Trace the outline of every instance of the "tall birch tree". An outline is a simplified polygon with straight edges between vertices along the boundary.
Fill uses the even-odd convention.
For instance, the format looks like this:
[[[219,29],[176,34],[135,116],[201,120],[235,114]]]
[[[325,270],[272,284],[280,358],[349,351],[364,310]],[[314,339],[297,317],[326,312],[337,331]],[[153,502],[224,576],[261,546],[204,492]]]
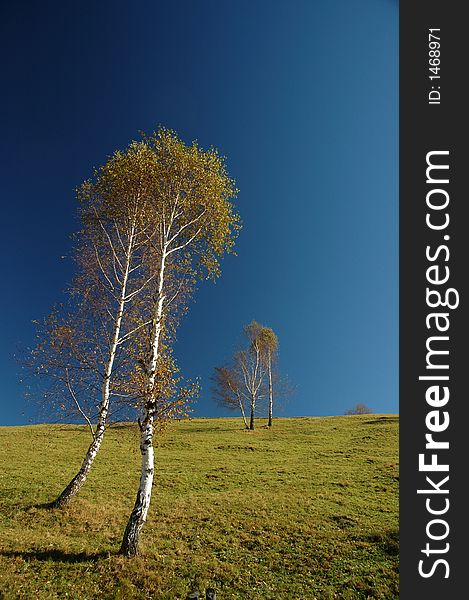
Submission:
[[[145,390],[143,398],[143,413],[140,422],[140,448],[142,459],[140,482],[134,506],[125,529],[120,552],[130,557],[138,553],[140,534],[146,520],[150,504],[154,472],[154,454],[153,441],[155,418],[157,407],[157,366],[161,341],[181,289],[188,281],[192,284],[202,278],[217,278],[220,273],[219,259],[227,252],[231,252],[240,226],[238,216],[230,199],[235,197],[237,191],[233,181],[227,174],[224,158],[214,149],[204,150],[195,142],[188,146],[183,143],[174,132],[163,129],[143,139],[156,156],[158,181],[151,199],[152,211],[154,218],[153,233],[148,237],[156,259],[149,264],[151,276],[156,278],[152,299],[152,324],[147,351],[141,362],[145,378]]]
[[[35,349],[36,369],[39,374],[53,375],[58,383],[64,387],[69,400],[89,425],[92,438],[79,470],[52,505],[57,508],[68,504],[84,484],[103,441],[112,395],[131,397],[120,389],[133,368],[129,360],[123,360],[125,345],[129,346],[137,333],[151,322],[142,322],[141,313],[131,309],[154,278],[143,269],[149,250],[148,238],[154,221],[150,219],[149,199],[155,186],[155,155],[144,142],[133,142],[124,152],[118,151],[99,169],[95,170],[93,179],[85,181],[77,191],[82,229],[78,235],[75,256],[78,273],[70,290],[71,310],[67,315],[55,315],[47,320],[43,338]],[[99,398],[97,414],[92,415],[85,409],[91,403],[89,398],[82,404],[83,392]],[[97,420],[94,427],[91,420]]]

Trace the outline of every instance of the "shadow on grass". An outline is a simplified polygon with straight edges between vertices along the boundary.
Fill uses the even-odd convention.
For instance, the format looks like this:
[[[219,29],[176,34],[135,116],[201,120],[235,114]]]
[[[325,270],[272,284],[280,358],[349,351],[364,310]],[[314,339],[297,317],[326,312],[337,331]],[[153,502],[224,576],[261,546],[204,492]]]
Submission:
[[[52,510],[57,508],[55,505],[55,501],[51,501],[51,502],[42,503],[30,505],[25,507],[25,511],[31,508],[38,509]]]
[[[382,533],[373,534],[369,535],[351,536],[352,540],[364,542],[371,544],[376,544],[383,552],[389,556],[399,556],[399,530],[388,530]]]
[[[34,560],[48,562],[78,563],[85,562],[95,562],[99,560],[110,556],[109,552],[92,553],[84,552],[79,553],[67,552],[56,549],[50,549],[48,550],[16,551],[0,550],[0,556],[4,556],[8,558],[21,558],[26,561]]]
[[[364,421],[364,424],[380,424],[395,423],[399,423],[399,417],[389,416],[391,417],[385,416],[383,416],[372,420]]]

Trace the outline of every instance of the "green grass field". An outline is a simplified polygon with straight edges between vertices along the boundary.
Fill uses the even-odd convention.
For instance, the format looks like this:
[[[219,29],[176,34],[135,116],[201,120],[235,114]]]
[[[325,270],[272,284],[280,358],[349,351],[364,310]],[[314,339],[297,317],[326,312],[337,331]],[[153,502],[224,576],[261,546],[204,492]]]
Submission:
[[[117,555],[123,531],[134,502],[139,476],[140,460],[137,426],[119,425],[110,428],[87,482],[69,508],[53,511],[40,506],[54,499],[76,471],[91,435],[84,427],[43,425],[23,427],[0,427],[1,482],[0,487],[0,598],[65,599],[131,598],[184,599],[189,592],[212,586],[217,590],[217,600],[238,599],[398,599],[398,416],[389,415],[365,415],[361,416],[277,419],[270,431],[259,421],[256,432],[243,431],[240,419],[196,419],[173,424],[161,439],[156,452],[155,482],[150,513],[142,535],[141,556],[129,560]]]

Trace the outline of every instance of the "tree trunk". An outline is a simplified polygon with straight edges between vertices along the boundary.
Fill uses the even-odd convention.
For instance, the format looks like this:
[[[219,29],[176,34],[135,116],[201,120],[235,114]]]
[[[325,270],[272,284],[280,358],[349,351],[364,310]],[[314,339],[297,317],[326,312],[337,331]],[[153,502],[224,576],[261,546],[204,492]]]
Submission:
[[[242,400],[240,399],[239,398],[239,402],[242,415],[244,423],[246,429],[250,429],[249,428],[246,417]]]
[[[104,435],[105,428],[104,425],[99,426],[95,434],[93,441],[89,447],[79,471],[58,497],[51,505],[54,508],[64,507],[69,503],[78,492],[85,482],[90,471],[95,458],[101,446]]]
[[[93,464],[95,458],[101,446],[104,436],[107,417],[109,409],[110,391],[110,385],[112,372],[119,340],[127,290],[127,285],[134,239],[134,228],[132,228],[127,250],[125,271],[123,276],[117,312],[114,324],[114,328],[112,341],[109,351],[108,361],[106,365],[102,387],[102,393],[97,427],[93,441],[89,447],[81,467],[79,471],[55,501],[50,505],[53,507],[62,507],[68,504],[78,492],[85,482]]]
[[[269,405],[268,422],[268,426],[271,427],[272,426],[273,414],[273,395],[272,372],[272,362],[270,353],[269,352],[268,363],[269,386]]]
[[[152,443],[153,431],[153,417],[150,415],[147,421],[142,427],[141,432],[141,442],[140,447],[142,458],[142,465],[140,483],[139,488],[133,510],[128,521],[124,534],[120,550],[120,554],[128,557],[132,557],[138,554],[138,550],[141,531],[146,520],[150,503],[154,472],[154,451]]]
[[[157,361],[159,353],[159,341],[161,332],[164,297],[163,291],[166,254],[164,251],[161,258],[158,288],[158,300],[156,304],[156,310],[152,335],[151,352],[147,368],[148,379],[146,392],[145,413],[141,429],[141,442],[140,446],[142,458],[141,475],[140,483],[134,507],[127,524],[119,553],[130,558],[137,555],[141,531],[145,522],[150,504],[154,470],[153,425],[155,402],[153,395],[156,376]]]
[[[250,423],[249,428],[250,430],[254,430],[255,428],[254,422],[255,414],[255,400],[254,397],[251,401],[251,408]]]

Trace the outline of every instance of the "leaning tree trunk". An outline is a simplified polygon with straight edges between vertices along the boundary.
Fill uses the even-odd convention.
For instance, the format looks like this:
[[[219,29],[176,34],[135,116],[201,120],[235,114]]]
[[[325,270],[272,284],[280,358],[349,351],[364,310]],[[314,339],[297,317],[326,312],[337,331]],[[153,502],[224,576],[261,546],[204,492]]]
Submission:
[[[54,508],[64,507],[69,503],[78,492],[85,482],[90,471],[95,458],[101,446],[105,430],[105,423],[106,417],[103,413],[102,421],[98,426],[94,436],[94,438],[86,453],[84,460],[79,471],[58,497],[51,505]],[[107,407],[105,412],[107,413]]]
[[[240,397],[239,402],[240,408],[242,415],[244,423],[246,429],[249,429],[244,409],[243,401],[242,401]]]
[[[109,356],[104,375],[101,400],[97,427],[92,442],[87,451],[80,469],[75,476],[58,497],[51,505],[54,508],[62,507],[68,504],[78,492],[84,484],[93,464],[95,458],[101,446],[104,436],[107,417],[109,409],[111,375],[119,342],[122,321],[126,297],[126,293],[133,245],[134,231],[133,227],[129,240],[119,302],[114,327],[113,337],[109,351]]]
[[[163,291],[166,254],[163,252],[161,260],[158,288],[158,299],[155,316],[150,359],[147,369],[148,379],[146,394],[145,413],[141,429],[141,439],[140,448],[142,457],[141,474],[140,482],[135,503],[127,524],[119,553],[130,558],[138,554],[140,535],[148,514],[151,498],[154,469],[153,426],[155,408],[154,387],[156,376],[157,361],[159,353],[159,341],[161,333],[164,297]]]

